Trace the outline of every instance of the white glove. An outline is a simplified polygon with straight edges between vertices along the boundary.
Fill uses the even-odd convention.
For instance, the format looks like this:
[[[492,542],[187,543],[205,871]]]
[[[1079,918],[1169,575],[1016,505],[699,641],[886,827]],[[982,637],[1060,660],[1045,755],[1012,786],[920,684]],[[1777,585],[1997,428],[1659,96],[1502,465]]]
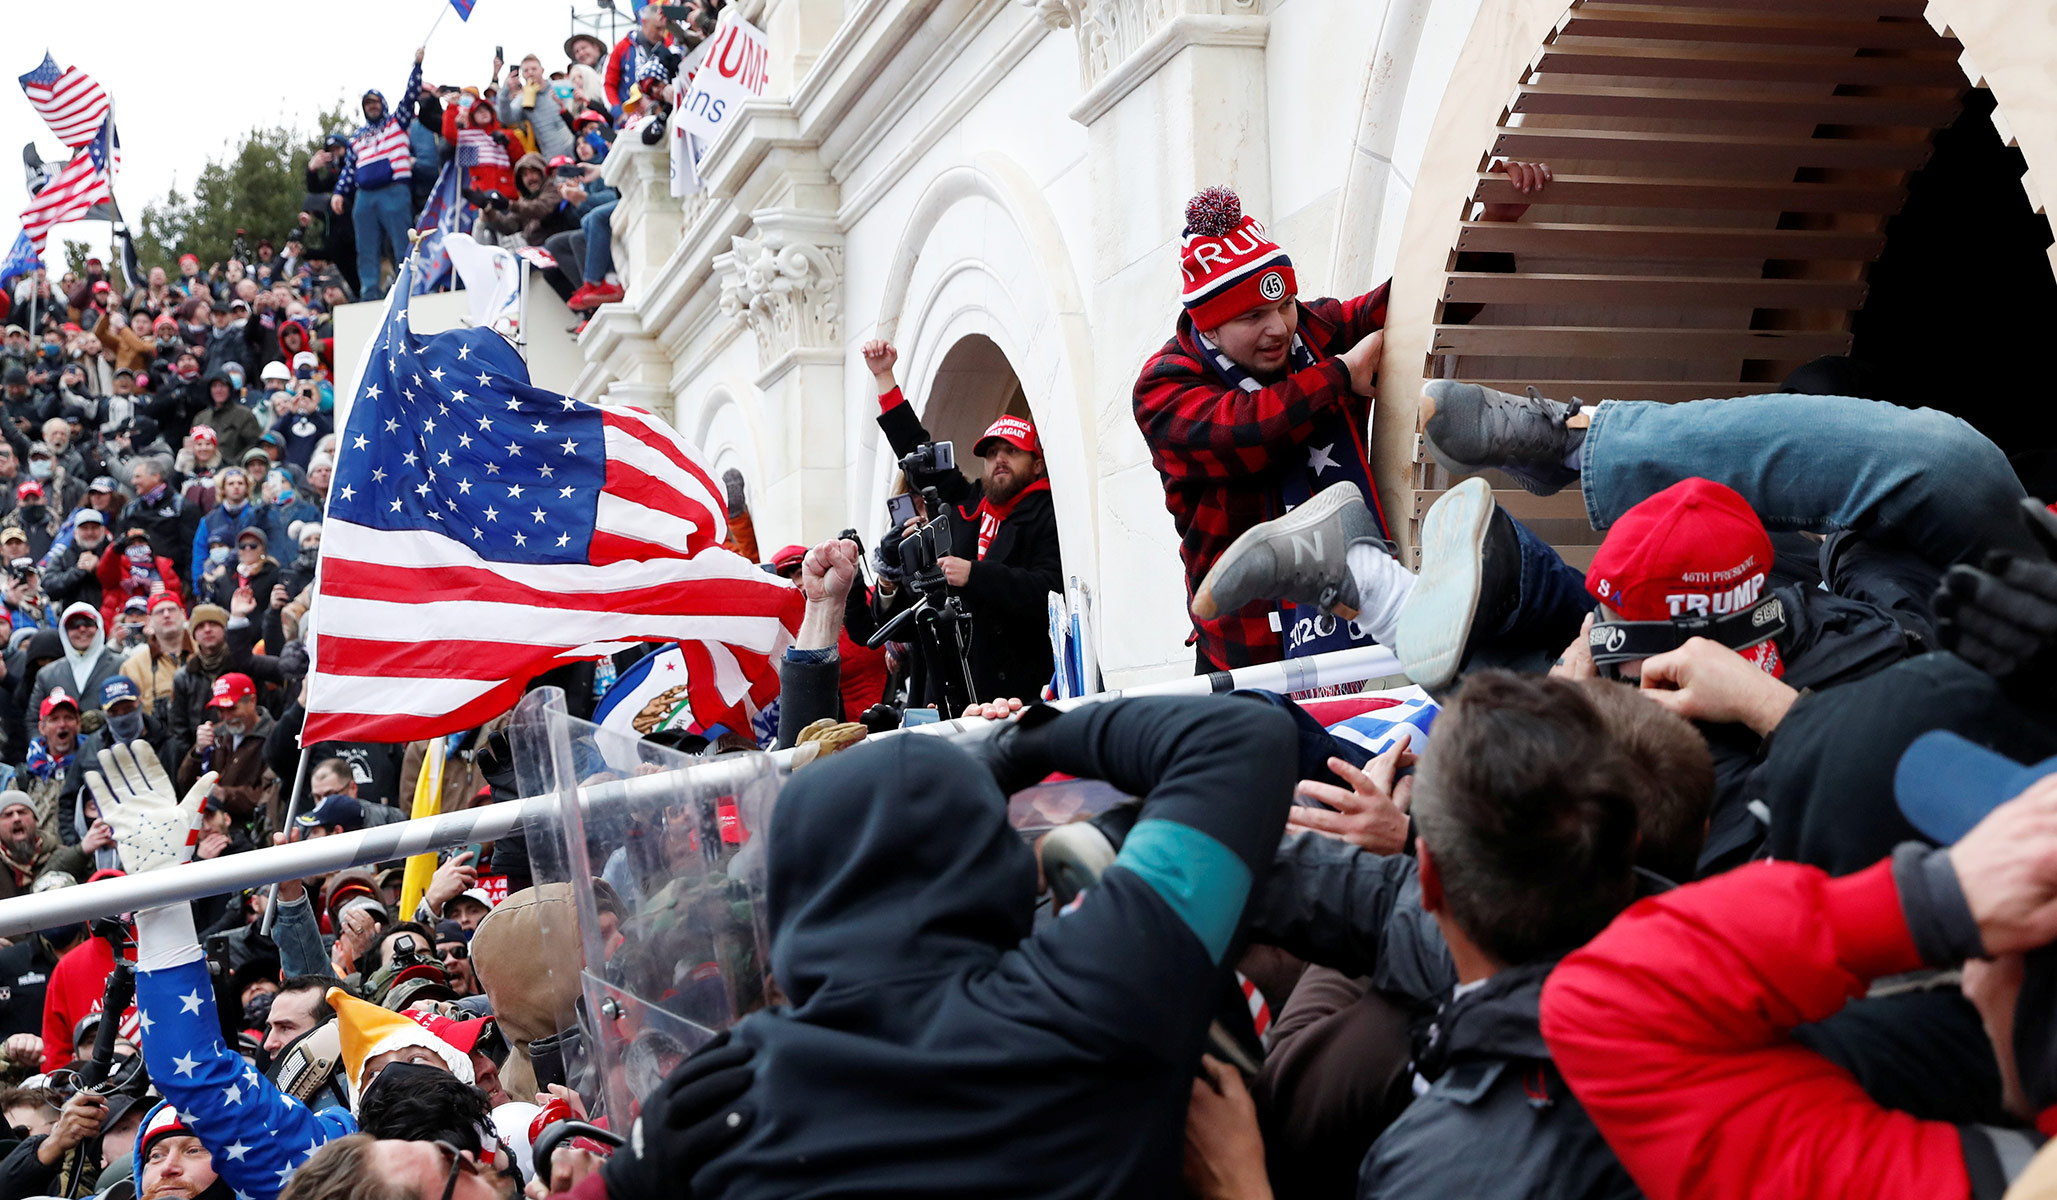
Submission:
[[[202,776],[181,801],[175,800],[174,786],[151,747],[141,740],[98,752],[103,771],[87,771],[86,782],[114,834],[125,870],[132,875],[186,863],[192,858],[201,826],[201,808],[218,775],[211,771]]]

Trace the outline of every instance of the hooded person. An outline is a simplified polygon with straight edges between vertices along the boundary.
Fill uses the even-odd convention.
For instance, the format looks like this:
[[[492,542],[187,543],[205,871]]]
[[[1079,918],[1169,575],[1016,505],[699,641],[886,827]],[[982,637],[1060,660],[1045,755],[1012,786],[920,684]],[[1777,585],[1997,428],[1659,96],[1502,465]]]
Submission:
[[[232,1200],[237,1194],[215,1169],[214,1154],[172,1103],[160,1101],[148,1111],[137,1131],[132,1156],[135,1200]]]
[[[62,659],[48,664],[37,674],[30,698],[30,707],[38,707],[46,696],[59,689],[78,697],[82,712],[99,710],[103,684],[119,672],[119,656],[108,651],[101,611],[82,601],[67,607],[60,620]]]
[[[940,738],[899,738],[857,747],[799,773],[781,794],[766,841],[766,908],[773,975],[791,1003],[754,1012],[732,1028],[731,1044],[755,1050],[754,1081],[742,1100],[767,1116],[690,1179],[694,1193],[739,1198],[816,1193],[1179,1196],[1186,1107],[1247,898],[1279,843],[1297,764],[1295,725],[1285,713],[1250,697],[1120,700],[1057,716],[1043,709],[997,732],[982,762]],[[1140,819],[1113,864],[1077,907],[1037,930],[1035,857],[1006,820],[1007,795],[1057,770],[1144,796]],[[614,1200],[660,1192],[662,1151],[638,1149],[609,1161],[605,1180]],[[644,1138],[666,1131],[665,1113],[645,1107]]]
[[[515,187],[508,137],[501,127],[492,102],[481,99],[473,92],[468,103],[450,103],[443,108],[442,138],[457,147],[464,171],[462,187],[472,192],[498,191],[503,195],[514,195]]]
[[[102,588],[102,612],[109,624],[117,619],[122,607],[131,596],[140,596],[150,599],[161,593],[181,595],[183,590],[177,565],[171,557],[157,552],[148,531],[140,527],[131,527],[124,536],[119,550],[112,548],[102,555],[96,569]]]
[[[530,1061],[530,1046],[576,1026],[581,985],[575,971],[553,970],[553,963],[577,963],[580,954],[575,901],[569,883],[550,883],[516,891],[491,910],[474,931],[469,949],[474,972],[512,1049],[501,1069],[503,1086],[512,1095],[532,1095],[538,1090]]]
[[[361,299],[374,300],[385,296],[380,274],[381,251],[390,251],[395,264],[403,263],[410,249],[406,233],[412,219],[411,182],[414,164],[408,129],[416,112],[421,83],[423,52],[417,49],[412,70],[397,106],[389,106],[383,93],[374,88],[363,92],[359,104],[366,122],[349,136],[347,149],[330,202],[331,213],[340,216],[354,195],[351,217],[356,243]]]
[[[218,463],[238,462],[243,452],[256,445],[264,431],[255,414],[241,402],[228,372],[217,370],[209,373],[207,380],[209,407],[193,417],[195,430],[203,427],[213,429],[220,457]]]

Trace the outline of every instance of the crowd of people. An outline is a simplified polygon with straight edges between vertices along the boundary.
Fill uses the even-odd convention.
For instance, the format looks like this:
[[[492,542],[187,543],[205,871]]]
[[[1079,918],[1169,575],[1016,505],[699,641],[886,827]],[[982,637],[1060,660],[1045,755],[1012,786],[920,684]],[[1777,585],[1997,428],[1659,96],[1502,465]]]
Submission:
[[[1663,404],[1518,395],[1450,378],[1428,384],[1424,447],[1457,477],[1421,521],[1419,571],[1401,564],[1365,442],[1388,296],[1302,297],[1290,257],[1231,192],[1209,188],[1186,209],[1177,326],[1135,381],[1134,410],[1181,540],[1196,665],[1217,695],[1038,704],[1054,669],[1046,597],[1064,586],[1048,464],[1032,420],[1002,414],[970,448],[977,470],[924,428],[884,340],[860,348],[906,488],[869,551],[855,534],[761,553],[740,474],[726,476],[730,548],[796,583],[806,608],[758,728],[630,729],[686,754],[796,751],[770,822],[744,829],[737,797],[561,855],[591,880],[538,872],[529,829],[444,855],[416,901],[398,859],[38,932],[0,950],[0,1103],[18,1143],[0,1159],[0,1196],[301,1200],[979,1195],[1211,1197],[2048,1195],[2057,1185],[2057,1007],[2057,522],[1993,443],[1957,417],[1863,399],[1849,362],[1818,360],[1765,396]],[[299,748],[327,468],[327,334],[317,305],[243,277],[194,324],[196,271],[139,297],[155,338],[8,332],[6,610],[1,897],[398,822],[431,748],[340,741]],[[674,55],[659,14],[613,51],[574,39],[569,104],[533,59],[431,128],[497,138],[526,121],[545,156],[614,121],[623,83],[660,102]],[[1393,648],[1414,689],[1338,698],[1230,689],[1229,670],[1375,643]],[[502,717],[444,742],[443,811],[517,798],[525,732]],[[374,92],[331,195],[383,238],[384,192],[414,187]],[[1577,483],[1602,543],[1582,572],[1493,500],[1488,469],[1544,496]],[[583,718],[656,646],[540,676]],[[1111,784],[1111,803],[1038,825],[1009,800],[1052,778]],[[968,737],[883,736],[924,716],[963,716]],[[580,967],[647,1012],[580,1002]],[[1546,164],[1498,163],[1530,200],[1551,186]],[[629,1029],[647,1061],[611,1061],[606,1030]],[[566,942],[563,921],[588,900],[599,925]],[[599,754],[580,759],[583,784],[625,773]],[[396,115],[429,104],[418,63]],[[685,1017],[690,1037],[658,1036],[657,1011]]]

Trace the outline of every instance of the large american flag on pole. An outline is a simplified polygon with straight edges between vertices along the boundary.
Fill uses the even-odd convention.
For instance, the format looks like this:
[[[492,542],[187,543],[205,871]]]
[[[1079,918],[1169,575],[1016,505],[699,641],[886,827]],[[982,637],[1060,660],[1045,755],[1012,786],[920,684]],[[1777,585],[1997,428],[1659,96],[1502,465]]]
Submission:
[[[121,161],[120,148],[113,121],[110,117],[100,127],[99,131],[45,187],[33,196],[21,215],[22,228],[39,254],[45,248],[50,230],[58,224],[85,218],[96,205],[113,202],[112,186]]]
[[[59,69],[48,51],[39,67],[17,78],[31,104],[62,143],[75,148],[92,139],[109,116],[111,101],[103,87],[92,77],[74,68]]]
[[[721,490],[683,437],[646,411],[588,404],[534,387],[515,348],[493,331],[469,328],[421,338],[409,329],[411,259],[394,282],[385,320],[370,346],[344,429],[327,505],[314,623],[314,658],[302,744],[328,739],[403,742],[475,727],[513,705],[527,680],[553,667],[641,641],[679,642],[688,661],[691,705],[702,718],[742,726],[778,693],[774,657],[788,645],[804,605],[801,592],[720,546],[727,533]]]

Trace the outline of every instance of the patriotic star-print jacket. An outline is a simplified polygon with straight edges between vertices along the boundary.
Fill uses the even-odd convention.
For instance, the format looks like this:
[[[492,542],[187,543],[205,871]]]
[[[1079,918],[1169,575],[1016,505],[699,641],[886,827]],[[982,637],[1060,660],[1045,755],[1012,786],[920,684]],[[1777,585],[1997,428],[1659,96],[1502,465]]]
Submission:
[[[1179,534],[1189,597],[1222,552],[1245,530],[1282,514],[1277,478],[1288,463],[1297,470],[1317,432],[1339,427],[1367,440],[1373,400],[1351,391],[1348,369],[1337,356],[1385,324],[1389,285],[1353,299],[1310,299],[1300,303],[1299,334],[1317,361],[1256,393],[1243,391],[1209,365],[1189,318],[1181,312],[1176,333],[1146,364],[1133,389],[1133,411],[1165,488],[1167,505]],[[1216,668],[1237,668],[1281,659],[1281,639],[1266,613],[1253,608],[1196,625],[1199,646]]]
[[[222,1041],[212,985],[203,959],[171,967],[137,972],[136,998],[142,1029],[142,1049],[152,1082],[212,1154],[214,1169],[240,1200],[275,1200],[295,1170],[323,1144],[358,1131],[353,1116],[338,1107],[316,1112],[285,1094]]]

